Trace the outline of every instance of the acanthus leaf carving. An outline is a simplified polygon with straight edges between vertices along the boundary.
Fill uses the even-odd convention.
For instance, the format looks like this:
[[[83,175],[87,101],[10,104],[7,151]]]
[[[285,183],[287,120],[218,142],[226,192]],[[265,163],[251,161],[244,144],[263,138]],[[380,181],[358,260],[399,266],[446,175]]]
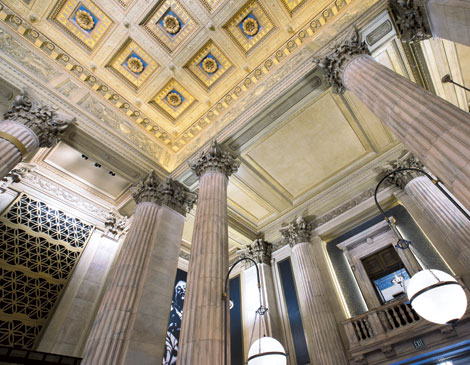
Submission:
[[[283,237],[283,241],[288,244],[292,247],[300,243],[306,242],[310,242],[313,226],[311,223],[307,223],[302,217],[298,217],[295,222],[291,223],[285,228],[280,230]]]
[[[370,53],[365,42],[361,42],[359,33],[355,29],[348,32],[331,47],[322,52],[314,61],[324,72],[323,77],[332,87],[335,94],[343,94],[346,90],[343,81],[343,73],[348,63],[356,57],[364,54],[369,55]]]
[[[195,172],[197,176],[201,177],[206,171],[217,171],[222,173],[228,177],[234,173],[238,171],[238,167],[240,166],[240,162],[230,153],[222,150],[219,144],[214,140],[213,140],[210,147],[207,151],[202,151],[197,159],[189,163],[190,168]]]
[[[428,39],[431,37],[430,26],[424,13],[424,6],[420,7],[418,3],[414,0],[391,0],[390,2],[394,10],[397,26],[401,35],[401,40],[405,42],[412,43]]]
[[[407,151],[401,156],[397,159],[390,162],[382,168],[383,175],[390,173],[395,170],[399,169],[408,168],[414,168],[423,169],[424,165],[410,152]],[[408,183],[416,177],[420,175],[419,173],[412,171],[400,171],[389,176],[386,180],[389,184],[394,185],[403,190]]]
[[[165,181],[161,181],[156,175],[154,171],[151,171],[145,179],[132,188],[131,192],[133,197],[137,204],[145,202],[151,202],[160,205],[165,205],[184,215],[191,210],[196,200],[197,196],[196,194],[191,192],[183,185],[169,177]]]
[[[15,98],[12,108],[3,115],[5,119],[17,122],[23,124],[33,131],[39,139],[39,147],[52,147],[57,144],[60,137],[72,122],[76,121],[74,117],[69,117],[60,113],[53,107],[32,101],[27,93],[24,91]]]

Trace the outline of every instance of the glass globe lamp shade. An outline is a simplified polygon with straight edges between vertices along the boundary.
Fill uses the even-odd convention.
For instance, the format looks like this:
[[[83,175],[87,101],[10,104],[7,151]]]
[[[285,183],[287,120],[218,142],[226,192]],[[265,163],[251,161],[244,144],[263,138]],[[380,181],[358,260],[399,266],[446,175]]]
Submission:
[[[407,284],[406,289],[407,294],[413,308],[419,316],[431,322],[441,324],[451,324],[455,323],[465,314],[467,306],[467,300],[466,295],[462,287],[451,275],[439,270],[422,270],[414,275]]]
[[[286,353],[281,343],[275,339],[270,337],[262,337],[254,342],[251,346],[248,354],[248,358],[247,365],[286,365],[287,362],[286,357]]]

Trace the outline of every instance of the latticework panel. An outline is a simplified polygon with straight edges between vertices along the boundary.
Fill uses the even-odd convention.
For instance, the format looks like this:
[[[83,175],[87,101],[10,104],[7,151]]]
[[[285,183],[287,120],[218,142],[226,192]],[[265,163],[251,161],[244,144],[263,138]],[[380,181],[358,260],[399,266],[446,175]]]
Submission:
[[[47,322],[52,310],[68,280],[92,232],[94,227],[66,214],[59,210],[52,209],[45,204],[35,200],[25,195],[21,195],[4,215],[0,219],[0,344],[8,346],[18,346],[29,349],[34,348],[41,330]]]

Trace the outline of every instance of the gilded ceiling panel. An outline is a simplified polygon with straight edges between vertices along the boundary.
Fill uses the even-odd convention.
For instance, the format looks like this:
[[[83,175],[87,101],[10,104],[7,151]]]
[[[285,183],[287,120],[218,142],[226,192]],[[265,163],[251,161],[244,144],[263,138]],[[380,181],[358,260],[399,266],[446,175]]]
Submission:
[[[299,10],[302,5],[308,1],[306,0],[282,0],[282,2],[284,6],[291,16],[298,10]]]
[[[189,71],[202,86],[208,90],[218,82],[234,67],[232,63],[212,40],[209,40],[184,67]]]
[[[189,109],[197,100],[179,83],[175,79],[171,79],[157,94],[150,102],[151,105],[155,107],[175,123],[177,118]]]
[[[137,43],[130,39],[128,39],[119,49],[108,64],[107,67],[125,82],[135,89],[137,90],[153,73],[159,66],[155,60],[142,48]]]
[[[260,1],[250,1],[233,16],[223,27],[231,38],[246,55],[255,49],[261,43],[269,37],[269,36],[276,28],[274,23],[263,6]]]
[[[62,0],[57,3],[50,15],[50,19],[78,43],[88,51],[92,51],[110,28],[113,23],[107,15],[90,0]]]
[[[198,25],[187,10],[184,8],[178,0],[160,0],[148,15],[146,16],[141,24],[144,28],[168,53],[172,53],[186,40],[195,33]]]

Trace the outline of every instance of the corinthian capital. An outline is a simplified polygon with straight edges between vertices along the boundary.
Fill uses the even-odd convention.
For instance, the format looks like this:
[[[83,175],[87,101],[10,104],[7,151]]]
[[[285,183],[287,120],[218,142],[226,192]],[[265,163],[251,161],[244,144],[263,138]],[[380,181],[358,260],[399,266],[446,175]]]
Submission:
[[[427,19],[425,5],[423,1],[409,0],[389,0],[395,16],[397,26],[401,36],[401,41],[412,43],[427,39],[431,37],[430,26]]]
[[[320,53],[314,60],[320,68],[324,69],[324,79],[333,87],[333,91],[337,94],[343,94],[346,90],[346,89],[343,83],[343,73],[347,64],[357,56],[365,54],[370,54],[365,43],[360,41],[360,37],[357,31],[353,30],[346,33],[331,47]]]
[[[310,242],[312,230],[313,230],[313,226],[305,221],[301,216],[295,222],[290,224],[285,228],[280,231],[284,239],[284,242],[289,244],[292,248],[295,244],[306,242]]]
[[[271,264],[272,253],[273,249],[273,245],[263,239],[255,239],[252,244],[247,246],[247,248],[245,252],[245,256],[251,258],[258,263],[263,263],[269,265]]]
[[[13,107],[3,115],[5,119],[15,121],[23,124],[29,128],[35,133],[39,140],[39,147],[52,147],[57,144],[59,138],[65,131],[68,126],[75,121],[75,118],[66,116],[64,114],[58,113],[56,109],[46,105],[41,104],[31,101],[30,97],[24,91],[14,99]]]
[[[395,160],[390,162],[381,169],[384,174],[392,173],[391,172],[398,169],[409,168],[414,168],[423,169],[424,165],[410,152],[406,151],[402,156]],[[419,173],[412,171],[402,171],[394,174],[387,178],[387,182],[400,188],[400,189],[404,189],[405,187],[411,180],[420,175]]]
[[[165,181],[160,184],[158,188],[159,197],[159,201],[160,205],[165,205],[184,215],[191,210],[197,198],[196,194],[191,192],[185,187],[180,183],[168,177]]]
[[[184,215],[189,211],[190,211],[197,198],[196,194],[192,193],[180,183],[168,177],[165,181],[160,181],[153,170],[152,170],[146,178],[132,189],[132,195],[137,204],[144,202],[152,202],[161,205],[165,205],[178,212]]]
[[[207,171],[218,171],[224,174],[228,177],[237,171],[239,166],[240,166],[240,162],[236,160],[234,156],[228,152],[222,150],[215,140],[213,140],[210,147],[207,151],[202,152],[197,159],[189,163],[190,168],[195,172],[197,176],[201,176]]]

